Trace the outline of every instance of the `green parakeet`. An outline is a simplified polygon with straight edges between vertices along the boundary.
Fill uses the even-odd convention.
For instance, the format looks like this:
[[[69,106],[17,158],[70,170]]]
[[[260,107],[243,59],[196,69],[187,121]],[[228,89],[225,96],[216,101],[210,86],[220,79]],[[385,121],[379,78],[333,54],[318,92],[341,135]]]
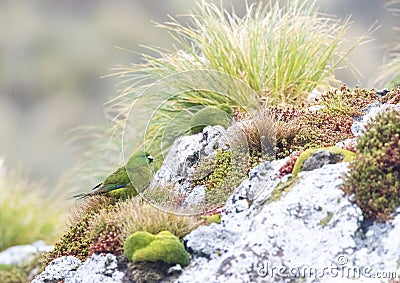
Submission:
[[[153,158],[148,152],[141,151],[132,155],[129,159],[126,165],[119,168],[102,182],[93,188],[91,192],[78,194],[73,196],[75,198],[84,198],[95,195],[106,194],[120,198],[126,198],[135,196],[146,188],[152,179],[152,171],[149,165],[153,160]]]

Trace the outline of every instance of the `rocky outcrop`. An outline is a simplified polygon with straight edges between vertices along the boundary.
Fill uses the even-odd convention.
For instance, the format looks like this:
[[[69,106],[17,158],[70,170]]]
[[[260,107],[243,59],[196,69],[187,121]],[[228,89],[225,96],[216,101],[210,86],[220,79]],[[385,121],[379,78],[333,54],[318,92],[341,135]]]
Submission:
[[[265,162],[250,170],[249,177],[237,187],[227,201],[220,224],[213,223],[208,226],[201,226],[187,235],[184,239],[185,248],[191,255],[190,265],[184,268],[175,266],[161,282],[344,282],[355,279],[359,282],[380,282],[383,276],[389,277],[400,273],[400,269],[397,263],[400,257],[400,208],[393,216],[393,220],[383,223],[371,223],[364,220],[360,209],[349,201],[340,188],[344,175],[348,173],[348,163],[323,150],[304,161],[305,168],[296,177],[289,174],[283,177],[279,177],[279,170],[288,159]],[[201,199],[205,189],[189,190],[188,176],[193,173],[193,165],[203,156],[209,156],[225,145],[221,141],[224,132],[218,127],[207,127],[199,134],[183,138],[175,143],[150,188],[161,182],[183,192],[187,192],[184,199],[189,206]],[[56,282],[62,279],[66,282],[128,282],[117,265],[116,258],[110,255],[94,255],[84,263],[70,257],[59,258],[52,262],[41,275],[37,276],[34,282]],[[355,139],[343,141],[336,146],[344,147],[356,141],[357,136],[361,135],[365,124],[379,112],[392,108],[400,110],[400,106],[375,104],[368,107],[365,116],[357,118],[352,128]],[[86,281],[84,274],[93,281]]]

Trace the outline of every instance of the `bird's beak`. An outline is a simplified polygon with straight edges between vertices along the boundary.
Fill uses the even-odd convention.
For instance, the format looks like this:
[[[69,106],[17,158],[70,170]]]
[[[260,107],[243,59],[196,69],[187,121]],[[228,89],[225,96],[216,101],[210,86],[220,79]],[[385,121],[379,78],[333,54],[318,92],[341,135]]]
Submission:
[[[154,159],[153,158],[150,154],[148,157],[147,155],[147,157],[149,161],[149,163],[153,162]]]

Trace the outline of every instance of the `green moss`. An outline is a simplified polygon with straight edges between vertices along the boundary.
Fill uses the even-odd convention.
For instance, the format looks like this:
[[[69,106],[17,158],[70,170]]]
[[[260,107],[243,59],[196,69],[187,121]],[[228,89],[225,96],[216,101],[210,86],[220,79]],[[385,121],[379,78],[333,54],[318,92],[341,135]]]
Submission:
[[[306,150],[300,155],[295,164],[292,172],[293,176],[297,176],[297,175],[302,169],[302,167],[305,161],[314,153],[321,150],[325,150],[330,152],[334,154],[339,154],[343,156],[343,162],[348,162],[352,161],[355,157],[355,153],[354,153],[350,151],[346,150],[336,147],[328,147],[324,148],[311,148]]]
[[[208,224],[214,223],[221,224],[221,216],[218,214],[212,214],[214,215],[206,216],[205,219]]]
[[[338,115],[344,115],[349,117],[362,115],[362,110],[370,104],[377,100],[378,98],[375,90],[360,89],[357,85],[354,90],[350,90],[346,85],[342,85],[339,89],[331,89],[322,94],[321,98],[316,100],[318,104],[324,106],[322,111],[329,114]]]
[[[249,155],[240,151],[233,152],[229,150],[218,150],[215,156],[200,161],[196,167],[192,179],[193,179],[192,186],[205,185],[206,187],[206,198],[205,205],[207,206],[215,207],[224,204],[233,191],[242,181],[248,177],[248,173],[250,169],[257,165],[263,160],[259,153],[253,153]]]
[[[204,127],[208,126],[212,126],[219,125],[226,128],[230,125],[230,118],[226,112],[214,106],[206,106],[197,112],[192,118],[190,122],[191,133],[194,134],[198,133],[202,131]]]
[[[189,263],[189,255],[185,250],[183,245],[178,238],[168,231],[163,231],[156,235],[142,231],[134,233],[126,239],[124,246],[124,253],[125,257],[134,262],[151,262],[162,261],[172,265],[179,264],[186,267]]]
[[[288,193],[298,182],[301,178],[299,177],[294,177],[283,183],[280,183],[275,187],[271,193],[270,197],[266,200],[265,204],[269,204],[273,202],[277,201],[282,197],[284,193]]]
[[[390,218],[390,215],[400,204],[400,112],[392,110],[386,112],[382,112],[377,115],[374,122],[372,121],[365,127],[365,131],[358,141],[356,148],[356,158],[350,165],[350,174],[345,176],[345,180],[342,188],[346,194],[351,195],[351,201],[359,206],[363,213],[364,218],[368,220],[385,221]]]
[[[319,225],[323,226],[321,227],[326,227],[329,222],[332,218],[333,217],[333,213],[329,211],[327,212],[327,216],[321,219],[319,223]]]

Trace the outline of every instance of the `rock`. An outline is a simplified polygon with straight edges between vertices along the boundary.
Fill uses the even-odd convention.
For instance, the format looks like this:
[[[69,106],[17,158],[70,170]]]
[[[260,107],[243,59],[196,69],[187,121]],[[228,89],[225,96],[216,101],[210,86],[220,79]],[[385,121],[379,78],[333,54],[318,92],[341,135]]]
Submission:
[[[343,161],[344,157],[344,156],[340,154],[336,154],[326,150],[320,150],[315,152],[308,158],[308,159],[304,161],[302,168],[302,171],[309,171],[321,168],[325,165],[330,164],[334,164]]]
[[[184,180],[193,173],[193,166],[203,157],[213,155],[216,149],[223,147],[222,138],[226,130],[219,126],[215,126],[211,127],[209,126],[204,128],[202,133],[190,136],[184,136],[175,141],[172,147],[164,161],[162,166],[156,174],[152,183],[149,188],[150,189],[158,185],[166,185],[164,186],[174,185]]]
[[[192,207],[196,207],[200,205],[204,200],[206,196],[206,187],[203,185],[199,186],[197,186],[188,194],[183,203],[184,206],[189,208]]]
[[[156,282],[160,282],[169,275],[170,276],[175,276],[174,272],[171,270],[172,274],[169,274],[170,269],[172,268],[171,265],[161,261],[155,262],[137,262],[139,263],[126,262],[126,268],[124,269],[125,275],[123,279],[123,283],[139,283]],[[173,266],[177,269],[179,267]]]
[[[70,256],[66,256],[58,258],[50,262],[43,272],[35,277],[32,283],[57,283],[63,280],[64,283],[90,283],[94,282],[111,283],[123,282],[124,273],[118,270],[118,265],[117,258],[111,254],[94,254],[83,263],[77,258]]]
[[[150,195],[157,190],[165,188],[172,188],[175,193],[185,198],[184,205],[188,208],[195,206],[202,202],[205,196],[204,188],[200,187],[193,191],[189,180],[194,171],[194,166],[203,158],[215,154],[216,149],[225,148],[224,137],[226,132],[224,128],[220,126],[209,126],[204,128],[202,133],[190,136],[184,136],[174,142],[172,147],[164,161],[162,166],[155,176],[148,189],[147,188],[143,196]]]
[[[301,171],[309,171],[320,168],[328,164],[333,164],[344,161],[344,162],[348,162],[354,159],[355,153],[350,151],[335,147],[327,147],[325,148],[310,148],[301,153],[294,165],[292,172],[293,176],[297,176]]]
[[[186,236],[187,245],[193,252],[194,260],[184,271],[177,282],[250,282],[266,280],[263,270],[267,263],[274,267],[287,266],[297,267],[316,266],[331,266],[339,254],[351,254],[356,246],[354,236],[358,230],[362,219],[361,211],[344,197],[339,187],[342,181],[341,176],[347,169],[347,163],[339,163],[308,172],[304,172],[302,177],[294,187],[287,194],[277,201],[264,205],[250,207],[238,224],[236,214],[228,214],[224,216],[222,224],[199,228]],[[320,223],[330,211],[333,216],[323,228]],[[266,201],[266,195],[260,194],[255,201],[260,204]],[[275,277],[276,281],[283,278]]]
[[[354,147],[356,143],[356,138],[350,138],[348,139],[347,139],[343,141],[336,143],[335,146],[336,147],[343,149],[346,149]]]
[[[0,253],[0,264],[17,265],[22,263],[33,259],[37,255],[41,253],[47,252],[53,249],[53,246],[46,245],[43,241],[38,241],[34,243],[29,245],[20,245],[9,248]]]
[[[64,256],[59,258],[55,259],[48,264],[44,271],[33,279],[32,283],[57,283],[63,280],[66,282],[74,276],[76,271],[82,264],[81,260],[78,259],[72,256]],[[68,281],[71,282],[73,281]]]
[[[376,94],[377,94],[379,98],[381,98],[387,95],[388,92],[389,94],[390,90],[385,88],[386,89],[384,89],[377,91],[376,90]]]
[[[391,109],[395,110],[400,111],[400,105],[385,104],[379,105],[381,104],[371,104],[365,109],[365,113],[367,113],[363,116],[355,117],[355,121],[352,126],[351,130],[354,136],[360,136],[365,129],[365,125],[372,119],[374,119],[377,114],[383,111],[387,111]]]
[[[279,183],[279,168],[285,164],[288,158],[281,160],[275,160],[271,162],[265,162],[251,169],[249,173],[249,178],[243,181],[240,186],[236,188],[232,195],[227,201],[226,205],[226,209],[227,213],[238,213],[246,210],[258,199],[267,199],[275,186]],[[258,197],[261,193],[263,195]]]
[[[192,255],[200,257],[204,257],[208,259],[218,258],[222,254],[227,252],[232,246],[235,242],[239,238],[240,234],[234,231],[228,229],[220,229],[220,224],[212,223],[211,225],[205,226],[201,226],[188,235],[184,239],[184,243],[185,247]]]

